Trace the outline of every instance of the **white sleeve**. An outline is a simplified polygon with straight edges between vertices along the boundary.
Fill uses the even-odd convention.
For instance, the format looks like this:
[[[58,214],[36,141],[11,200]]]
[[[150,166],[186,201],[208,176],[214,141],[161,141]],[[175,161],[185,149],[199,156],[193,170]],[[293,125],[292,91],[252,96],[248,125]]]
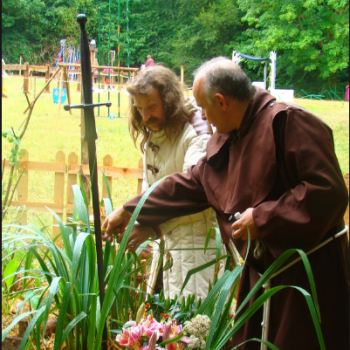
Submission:
[[[183,167],[183,172],[186,172],[189,167],[196,164],[199,160],[200,159],[206,155],[207,144],[211,136],[210,134],[202,134],[204,135],[197,136],[193,138],[190,142],[187,150],[185,155]]]

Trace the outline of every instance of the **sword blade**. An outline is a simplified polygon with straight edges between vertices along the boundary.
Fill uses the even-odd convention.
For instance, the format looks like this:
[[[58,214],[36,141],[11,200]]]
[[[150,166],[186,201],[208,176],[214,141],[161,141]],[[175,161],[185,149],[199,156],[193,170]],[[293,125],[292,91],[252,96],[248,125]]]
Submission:
[[[93,106],[84,106],[85,136],[88,146],[89,163],[93,210],[94,216],[95,236],[98,274],[99,280],[99,289],[101,309],[103,304],[105,294],[102,243],[100,210],[98,186],[97,167],[96,146],[95,141],[97,137]],[[80,40],[81,62],[82,84],[84,105],[93,105],[92,96],[92,78],[91,69],[90,52],[85,25],[87,19],[84,14],[78,14],[77,19],[80,26]],[[105,322],[102,338],[102,349],[107,350],[107,326]]]

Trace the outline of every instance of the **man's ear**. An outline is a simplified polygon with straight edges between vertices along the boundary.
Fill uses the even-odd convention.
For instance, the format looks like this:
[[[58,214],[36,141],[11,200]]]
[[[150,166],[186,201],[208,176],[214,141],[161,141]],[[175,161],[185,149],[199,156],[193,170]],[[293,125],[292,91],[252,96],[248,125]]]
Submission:
[[[216,93],[215,96],[215,100],[218,104],[221,107],[222,111],[226,112],[228,108],[227,102],[226,101],[225,96],[219,93]]]

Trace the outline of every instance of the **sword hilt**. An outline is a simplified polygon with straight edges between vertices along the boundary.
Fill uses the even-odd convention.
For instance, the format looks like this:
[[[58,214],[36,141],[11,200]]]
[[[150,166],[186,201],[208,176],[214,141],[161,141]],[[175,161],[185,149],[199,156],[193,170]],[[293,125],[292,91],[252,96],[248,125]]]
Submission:
[[[64,110],[68,111],[72,109],[76,109],[80,108],[84,109],[97,107],[104,106],[111,107],[112,104],[111,101],[105,101],[107,102],[99,103],[87,104],[69,105],[64,105]]]

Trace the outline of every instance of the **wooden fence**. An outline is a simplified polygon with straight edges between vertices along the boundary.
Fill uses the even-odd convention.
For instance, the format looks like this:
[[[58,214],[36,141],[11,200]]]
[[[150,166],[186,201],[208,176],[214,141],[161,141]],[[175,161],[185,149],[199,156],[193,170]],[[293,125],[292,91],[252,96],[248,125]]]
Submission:
[[[57,68],[52,67],[49,65],[30,65],[27,61],[23,64],[6,64],[2,63],[2,71],[16,71],[23,72],[23,91],[29,93],[29,79],[31,72],[40,72],[45,73],[45,81],[48,82],[50,78],[54,73],[57,69],[63,69],[65,82],[69,82],[69,75],[76,74],[78,79],[77,84],[77,91],[80,91],[81,81],[81,64],[71,63],[59,63]],[[119,83],[122,85],[124,81],[124,76],[126,71],[133,78],[135,77],[139,69],[137,68],[107,66],[106,66],[91,65],[91,69],[97,69],[102,72],[101,76],[108,76],[108,74],[104,74],[103,71],[105,69],[110,69],[112,72],[111,77],[117,77],[121,78]],[[50,93],[50,83],[48,83],[45,88],[45,92]],[[104,87],[104,78],[101,82],[103,89]],[[2,76],[2,87],[4,87],[4,82]],[[62,80],[62,74],[59,79]],[[115,70],[119,73],[114,73]]]
[[[25,154],[20,161],[20,168],[24,171],[18,184],[18,200],[11,201],[11,206],[16,206],[25,205],[28,210],[47,212],[46,206],[55,212],[62,220],[65,214],[69,216],[73,213],[73,204],[74,196],[72,186],[78,183],[78,174],[82,173],[86,176],[89,176],[89,165],[82,165],[78,163],[78,156],[73,152],[69,154],[66,162],[65,154],[61,151],[57,152],[54,162],[47,162],[29,161],[29,154],[25,149]],[[101,170],[104,171],[110,191],[112,192],[112,180],[115,178],[121,178],[125,179],[129,178],[137,179],[137,185],[135,185],[135,195],[141,193],[142,178],[143,166],[141,158],[137,168],[125,168],[113,166],[113,159],[110,155],[106,155],[103,159],[103,165],[98,167],[98,177],[102,176]],[[28,187],[30,179],[30,171],[54,173],[54,187],[52,195],[53,202],[38,202],[28,201]],[[101,198],[108,198],[107,189],[103,180],[102,185],[102,194]],[[20,223],[24,224],[28,223],[26,213]],[[105,217],[105,210],[101,207],[101,218]],[[54,237],[58,232],[58,228],[54,226],[53,233]],[[9,161],[5,160],[5,168],[9,168]],[[89,212],[92,213],[92,207]]]
[[[47,212],[46,207],[50,208],[63,219],[64,214],[69,215],[73,214],[73,204],[74,196],[72,186],[78,183],[78,174],[82,172],[85,176],[89,176],[89,165],[82,165],[78,163],[78,157],[75,152],[69,153],[67,163],[63,151],[56,152],[55,162],[47,162],[29,161],[29,155],[26,150],[24,155],[21,159],[20,164],[20,168],[24,170],[23,174],[18,184],[19,199],[11,202],[11,206],[25,205],[27,209],[38,211]],[[52,194],[53,202],[36,202],[28,201],[28,187],[30,179],[29,173],[32,171],[47,172],[54,173],[54,189]],[[142,180],[143,176],[143,166],[142,159],[139,160],[138,168],[125,168],[113,166],[113,159],[110,155],[106,155],[103,159],[103,165],[98,167],[98,177],[102,176],[101,170],[103,170],[109,187],[111,192],[113,187],[112,182],[113,178],[130,178],[137,179],[137,185],[135,189],[135,195],[141,193]],[[344,216],[345,224],[349,227],[349,205]],[[102,198],[108,197],[106,187],[104,182],[102,182]],[[345,173],[344,179],[349,192],[349,173]],[[101,207],[101,217],[105,218],[105,210]],[[25,214],[21,223],[26,225],[27,219]],[[53,235],[57,234],[58,228],[54,226]],[[5,168],[9,168],[9,161],[5,160]],[[65,187],[67,195],[65,200]],[[89,212],[92,213],[92,207]]]

